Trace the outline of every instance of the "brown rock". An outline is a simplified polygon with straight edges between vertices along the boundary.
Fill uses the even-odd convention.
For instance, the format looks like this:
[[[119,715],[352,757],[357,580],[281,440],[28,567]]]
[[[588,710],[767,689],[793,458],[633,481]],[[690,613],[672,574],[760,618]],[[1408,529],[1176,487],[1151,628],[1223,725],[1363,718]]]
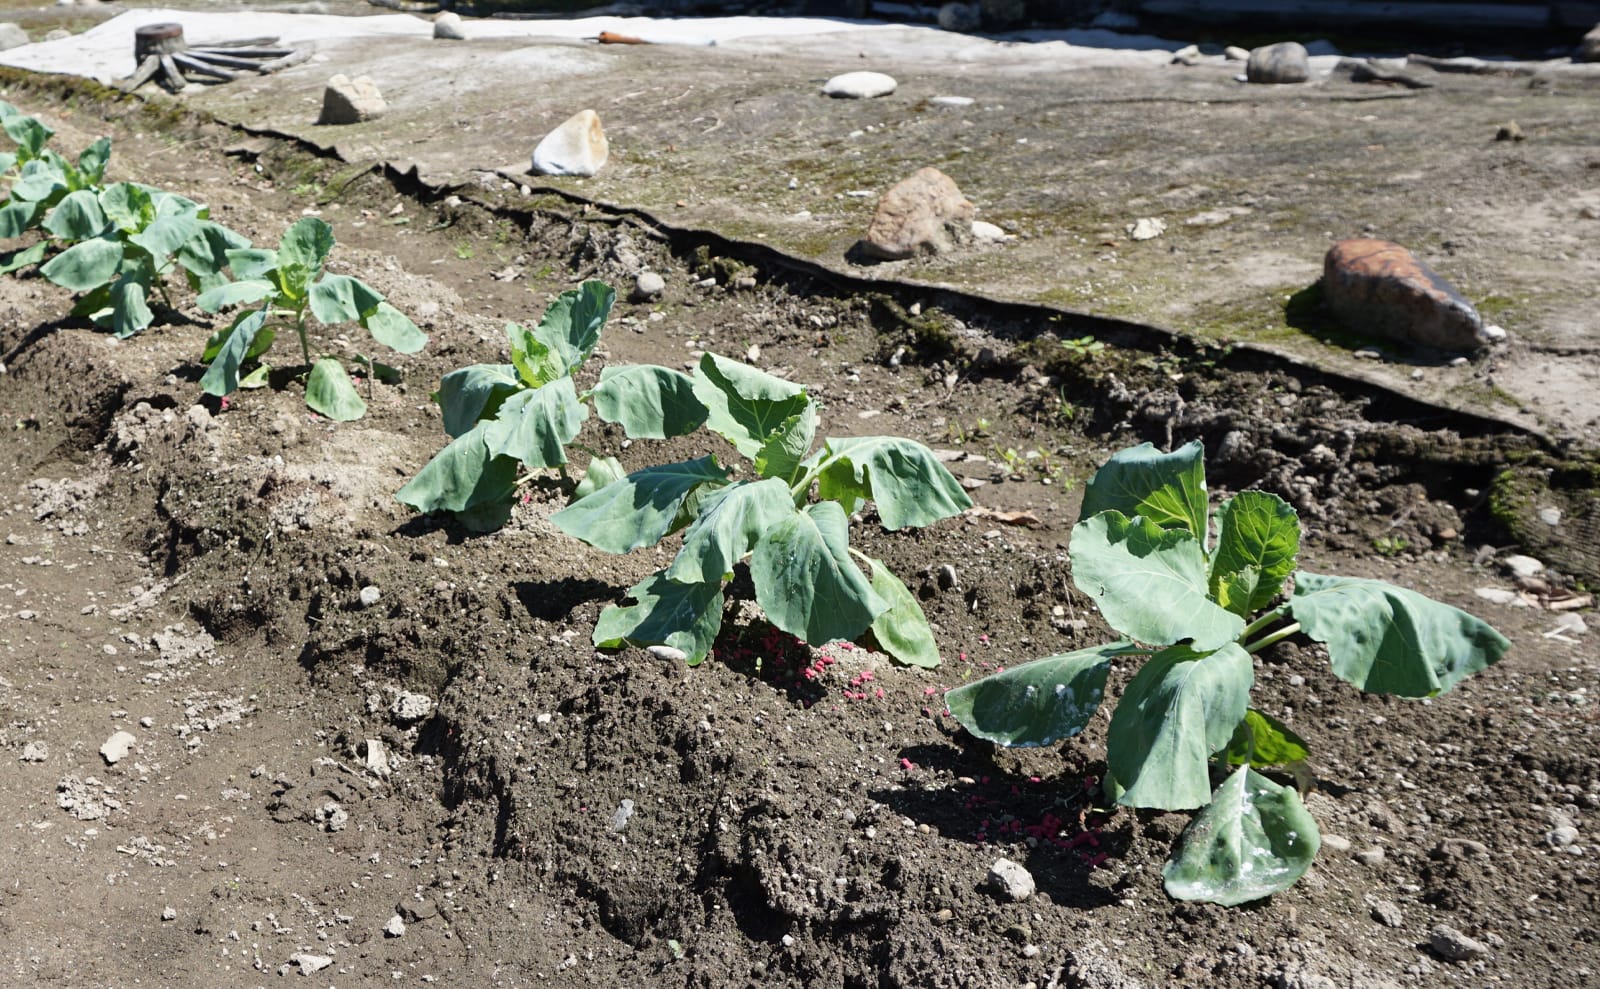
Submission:
[[[935,168],[925,167],[888,190],[880,199],[861,249],[870,256],[886,260],[897,260],[920,254],[937,254],[945,252],[970,239],[974,207],[962,194],[952,179]]]
[[[1351,331],[1418,345],[1453,351],[1475,351],[1489,344],[1479,313],[1455,288],[1397,243],[1370,239],[1350,239],[1336,242],[1325,257],[1323,288],[1325,301],[1339,321]]]

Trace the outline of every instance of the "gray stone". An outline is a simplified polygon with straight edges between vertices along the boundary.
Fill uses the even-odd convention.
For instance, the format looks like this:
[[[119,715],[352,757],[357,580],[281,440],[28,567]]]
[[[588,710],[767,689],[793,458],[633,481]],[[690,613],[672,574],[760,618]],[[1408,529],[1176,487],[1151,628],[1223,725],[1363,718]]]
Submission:
[[[1430,931],[1429,944],[1433,951],[1442,958],[1453,962],[1469,961],[1488,956],[1489,950],[1486,945],[1447,925],[1439,924]]]
[[[398,938],[403,936],[406,932],[406,925],[402,917],[397,912],[384,924],[382,929],[383,933],[386,938]]]
[[[1036,891],[1035,881],[1026,868],[1006,858],[1000,858],[991,865],[986,878],[986,886],[1012,902],[1019,902],[1027,899]]]
[[[1560,525],[1562,520],[1562,513],[1560,509],[1556,507],[1547,506],[1539,508],[1536,512],[1536,516],[1545,524],[1552,527]]]
[[[425,899],[418,901],[403,901],[395,906],[396,913],[409,923],[416,923],[436,917],[438,913],[438,907],[432,900]]]
[[[1246,68],[1246,79],[1252,83],[1275,84],[1302,83],[1310,78],[1309,58],[1305,47],[1297,42],[1282,42],[1275,44],[1256,48],[1249,53]]]
[[[609,144],[598,115],[593,109],[586,109],[575,114],[545,136],[536,147],[532,156],[532,168],[537,174],[587,177],[595,175],[607,162],[609,155]]]
[[[440,40],[465,40],[467,36],[464,32],[461,16],[453,11],[444,11],[436,16],[433,23],[433,38]]]
[[[24,747],[20,760],[27,763],[38,763],[47,760],[49,755],[48,745],[41,741],[30,741]]]
[[[360,589],[358,597],[361,606],[365,608],[375,606],[381,599],[381,589],[374,585],[366,585]]]
[[[137,739],[132,733],[125,731],[117,731],[107,739],[100,748],[100,753],[108,765],[114,765],[126,757],[131,749],[136,743]]]
[[[1250,54],[1249,50],[1236,46],[1227,46],[1224,50],[1224,57],[1229,61],[1248,61]]]
[[[940,566],[937,572],[937,581],[940,588],[944,590],[957,589],[959,586],[957,572],[953,565],[945,564]]]
[[[883,260],[905,259],[918,254],[941,254],[970,239],[974,209],[950,177],[936,169],[927,166],[883,193],[860,249],[868,255]]]
[[[1490,851],[1487,845],[1471,839],[1455,837],[1442,839],[1430,854],[1434,859],[1465,858],[1479,857],[1484,858],[1489,857]]]
[[[1391,901],[1383,900],[1373,900],[1370,905],[1370,910],[1372,918],[1387,927],[1396,928],[1403,926],[1404,921],[1402,912],[1398,906]]]
[[[375,83],[368,76],[360,76],[352,80],[343,74],[336,74],[328,80],[324,91],[322,109],[317,121],[318,125],[348,125],[375,119],[386,111],[387,107]]]
[[[611,820],[611,829],[615,832],[621,832],[626,828],[634,813],[634,802],[630,799],[622,799]]]
[[[647,646],[646,651],[654,657],[671,662],[682,662],[688,659],[688,654],[683,650],[663,644]]]
[[[333,964],[333,957],[303,952],[290,955],[290,964],[296,965],[302,975],[308,976],[328,967]]]
[[[1448,351],[1476,351],[1489,343],[1478,312],[1455,288],[1400,245],[1386,241],[1360,238],[1336,241],[1324,260],[1323,296],[1330,310],[1341,323],[1354,331]]]
[[[45,34],[42,40],[46,42],[51,42],[69,39],[73,36],[72,32],[65,29],[58,28],[50,31]]]
[[[1580,835],[1577,828],[1569,824],[1553,828],[1546,835],[1546,841],[1552,848],[1565,848],[1574,844]]]
[[[1354,856],[1355,860],[1369,867],[1375,867],[1381,865],[1385,859],[1385,852],[1381,848],[1373,847],[1356,852]]]
[[[936,106],[960,108],[970,106],[976,102],[974,98],[970,97],[954,95],[939,95],[930,98],[929,103]]]
[[[940,6],[937,17],[939,27],[946,31],[961,33],[975,31],[981,23],[982,12],[980,6],[974,3],[951,2]]]
[[[855,71],[831,77],[823,86],[822,93],[830,97],[849,99],[864,99],[880,97],[893,93],[898,85],[894,78],[884,73],[869,71]]]
[[[634,288],[631,295],[634,302],[648,302],[653,301],[661,297],[665,290],[665,280],[660,274],[650,271],[643,271],[636,276]]]
[[[177,917],[177,911],[170,905],[163,908],[161,915],[161,921],[166,922],[176,921]]]
[[[0,50],[5,50],[20,47],[30,43],[30,39],[26,31],[16,23],[10,22],[0,22]]]

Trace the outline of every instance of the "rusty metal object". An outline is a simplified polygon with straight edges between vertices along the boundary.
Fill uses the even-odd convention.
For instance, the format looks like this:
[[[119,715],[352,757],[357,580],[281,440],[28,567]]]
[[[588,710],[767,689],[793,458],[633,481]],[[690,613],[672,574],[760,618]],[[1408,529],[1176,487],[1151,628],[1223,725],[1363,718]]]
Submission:
[[[309,59],[311,51],[279,46],[277,37],[259,37],[217,42],[191,47],[185,41],[182,27],[179,23],[168,22],[139,27],[135,32],[134,51],[137,69],[116,84],[125,91],[131,91],[153,79],[173,93],[194,82],[227,83],[250,73],[265,75]]]

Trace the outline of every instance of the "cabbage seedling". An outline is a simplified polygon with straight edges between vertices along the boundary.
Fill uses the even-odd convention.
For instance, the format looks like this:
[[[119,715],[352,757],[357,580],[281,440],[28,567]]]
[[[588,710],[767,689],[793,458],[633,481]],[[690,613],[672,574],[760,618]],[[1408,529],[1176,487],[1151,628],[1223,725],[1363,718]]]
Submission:
[[[706,430],[729,442],[750,464],[738,473],[709,455],[625,473],[615,459],[593,455],[569,505],[550,518],[562,531],[607,552],[626,553],[682,531],[683,543],[671,564],[628,590],[633,605],[607,607],[592,634],[597,647],[667,645],[693,665],[705,659],[721,627],[725,588],[737,564],[747,559],[757,602],[775,626],[814,645],[872,634],[885,651],[902,662],[932,667],[940,661],[930,628],[915,599],[888,567],[848,546],[848,516],[870,498],[887,530],[920,527],[957,514],[972,504],[959,484],[924,445],[896,437],[828,438],[814,450],[820,410],[802,387],[738,362],[706,353],[692,375],[650,364],[606,367],[594,388],[579,396],[570,374],[593,352],[613,300],[611,288],[593,281],[557,299],[535,330],[508,326],[512,365],[476,365],[446,374],[437,396],[451,440],[396,496],[422,511],[450,511],[471,528],[492,528],[505,522],[515,498],[520,469],[562,468],[592,407],[602,420],[620,425],[630,439],[667,439]]]
[[[1167,455],[1146,444],[1115,454],[1090,480],[1069,547],[1074,582],[1124,640],[1033,661],[951,690],[945,696],[952,715],[974,735],[1007,746],[1047,746],[1082,732],[1099,707],[1112,663],[1133,660],[1141,663],[1111,716],[1107,744],[1107,794],[1126,807],[1198,810],[1164,870],[1165,888],[1175,898],[1235,905],[1285,890],[1306,873],[1320,845],[1318,828],[1293,788],[1280,785],[1257,769],[1298,764],[1309,754],[1304,741],[1275,719],[1249,706],[1254,653],[1298,633],[1327,645],[1335,675],[1362,690],[1414,698],[1437,696],[1501,658],[1510,644],[1500,633],[1470,614],[1386,582],[1296,571],[1301,527],[1293,508],[1269,492],[1243,491],[1218,507],[1214,545],[1200,443],[1193,442]],[[1213,791],[1213,771],[1226,775]]]
[[[308,315],[325,324],[359,322],[377,342],[403,354],[415,353],[425,345],[428,338],[378,292],[354,277],[325,272],[325,265],[335,243],[330,225],[316,217],[305,217],[287,230],[277,249],[244,248],[226,250],[226,261],[238,280],[218,285],[200,294],[196,304],[210,313],[233,306],[260,304],[258,308],[246,310],[208,340],[201,360],[210,364],[200,383],[208,394],[224,397],[240,387],[242,365],[259,358],[273,343],[278,327],[290,326],[297,335],[307,376],[305,401],[312,410],[337,421],[350,421],[363,415],[367,407],[338,357],[323,356],[313,361],[308,335]],[[260,368],[250,376],[257,379],[263,372]]]

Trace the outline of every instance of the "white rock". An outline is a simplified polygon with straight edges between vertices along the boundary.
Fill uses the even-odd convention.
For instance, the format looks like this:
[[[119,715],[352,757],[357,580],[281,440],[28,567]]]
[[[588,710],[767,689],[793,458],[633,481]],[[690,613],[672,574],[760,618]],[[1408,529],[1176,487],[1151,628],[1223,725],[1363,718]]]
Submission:
[[[929,103],[936,106],[953,107],[966,107],[975,104],[975,99],[970,97],[951,95],[941,95],[930,98]]]
[[[177,917],[177,911],[170,905],[163,908],[161,915],[161,921],[166,922],[176,921]]]
[[[290,956],[290,963],[298,966],[302,975],[310,975],[329,967],[333,962],[333,957],[302,952]]]
[[[1540,507],[1536,513],[1538,518],[1547,525],[1554,527],[1560,525],[1562,518],[1562,512],[1558,507]]]
[[[62,28],[58,28],[50,31],[45,34],[42,40],[46,42],[50,42],[70,39],[73,35],[71,31]]]
[[[114,765],[127,756],[130,750],[137,740],[134,735],[126,731],[118,731],[108,738],[99,751],[108,765]]]
[[[615,832],[623,831],[627,826],[636,809],[631,799],[622,799],[611,820],[611,829]]]
[[[460,15],[452,11],[445,11],[440,13],[435,17],[433,25],[433,39],[448,40],[465,40],[466,36]]]
[[[893,93],[897,87],[897,81],[887,74],[870,71],[856,71],[838,75],[828,80],[822,88],[822,93],[835,98],[860,99],[880,97]]]
[[[1528,602],[1515,592],[1508,589],[1493,587],[1481,587],[1475,589],[1475,595],[1484,600],[1497,604],[1518,607],[1528,607]]]
[[[634,301],[639,302],[653,301],[661,296],[665,290],[665,280],[660,274],[650,271],[643,271],[636,276],[634,289],[632,295]]]
[[[1156,238],[1162,235],[1166,229],[1165,221],[1159,218],[1151,218],[1147,217],[1138,219],[1133,223],[1126,225],[1125,230],[1133,241],[1143,241]]]
[[[388,108],[373,80],[365,75],[352,79],[340,73],[329,78],[324,91],[322,109],[317,121],[318,125],[349,125],[374,119],[382,115]]]
[[[682,650],[670,646],[657,644],[646,647],[646,651],[657,658],[674,662],[680,662],[687,659],[687,654]]]
[[[366,585],[360,589],[359,596],[359,600],[362,607],[370,607],[378,603],[381,599],[381,591],[377,586],[371,585]]]
[[[1589,629],[1583,618],[1576,612],[1562,612],[1556,618],[1555,628],[1548,635],[1562,634],[1573,635],[1585,635]]]
[[[390,766],[384,743],[379,739],[366,739],[365,744],[364,765],[370,771],[381,778],[387,778],[390,773]]]
[[[396,695],[390,706],[389,712],[393,720],[402,723],[409,723],[421,720],[429,716],[434,708],[434,700],[424,695],[402,691]]]
[[[1516,577],[1532,577],[1545,570],[1545,565],[1537,559],[1522,554],[1515,554],[1505,557],[1502,561],[1508,570]]]
[[[1224,50],[1224,57],[1230,61],[1247,61],[1250,54],[1249,50],[1236,46],[1227,46]]]
[[[599,117],[593,109],[586,109],[569,118],[543,138],[532,153],[533,172],[548,175],[593,176],[605,165],[609,155],[609,145]]]
[[[30,43],[30,39],[26,31],[18,24],[11,22],[0,22],[0,51],[24,46]]]
[[[971,230],[974,239],[980,242],[988,242],[995,243],[1007,241],[1013,238],[1000,227],[982,220],[973,220]]]
[[[1483,328],[1484,335],[1492,342],[1500,342],[1505,340],[1508,336],[1507,332],[1504,328],[1497,325],[1488,325]]]
[[[398,938],[403,936],[406,932],[406,925],[400,915],[396,913],[385,923],[382,929],[385,937],[392,938]]]
[[[1006,858],[1000,858],[991,865],[987,877],[988,884],[1014,903],[1025,900],[1035,892],[1035,881],[1026,868]]]
[[[47,745],[41,741],[29,741],[24,748],[19,760],[29,763],[39,763],[48,759],[49,751]]]

